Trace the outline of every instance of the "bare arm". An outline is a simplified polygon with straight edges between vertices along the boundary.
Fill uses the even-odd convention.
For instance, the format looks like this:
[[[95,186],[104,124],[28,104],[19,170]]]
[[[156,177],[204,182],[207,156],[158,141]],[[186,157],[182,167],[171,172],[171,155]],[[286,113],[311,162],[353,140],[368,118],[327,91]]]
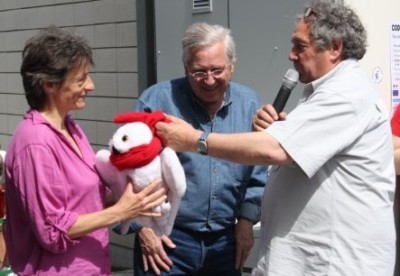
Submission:
[[[290,157],[275,139],[264,131],[258,132],[230,134],[211,133],[207,138],[208,150],[209,155],[215,157],[243,164],[251,165],[283,164],[292,162]],[[197,152],[197,141],[201,135],[201,131],[196,130],[183,120],[172,116],[167,117],[173,122],[169,123],[159,123],[156,125],[157,133],[164,141],[168,146],[179,152],[188,151]]]
[[[242,271],[244,266],[245,262],[249,255],[254,243],[253,230],[253,222],[247,220],[242,218],[243,219],[239,219],[235,226],[235,236],[236,248],[236,252],[235,269]]]
[[[396,186],[400,185],[399,184],[398,181],[400,173],[400,136],[392,135],[393,146],[394,154],[394,162],[396,174],[397,175],[396,180],[395,196],[393,210],[394,208],[395,219],[398,220],[400,216],[400,188]]]
[[[394,158],[396,174],[399,175],[400,175],[400,137],[395,135],[392,135],[393,146],[394,152]]]
[[[264,132],[254,132],[250,133],[230,134],[223,134],[213,133],[208,136],[207,142],[209,155],[219,158],[224,159],[238,163],[250,165],[258,165],[281,164],[289,163],[292,161],[290,157],[273,137]],[[198,138],[191,142],[195,151]],[[198,136],[200,136],[200,131]]]
[[[162,188],[156,191],[152,191],[159,186],[160,180],[156,180],[140,192],[136,194],[133,192],[132,183],[129,182],[124,193],[118,202],[114,205],[103,210],[96,212],[87,214],[79,215],[77,220],[73,226],[68,230],[68,235],[71,239],[79,237],[101,228],[106,227],[127,219],[136,217],[140,215],[144,216],[157,217],[162,214],[151,211],[151,208],[158,206],[166,200],[166,190]]]

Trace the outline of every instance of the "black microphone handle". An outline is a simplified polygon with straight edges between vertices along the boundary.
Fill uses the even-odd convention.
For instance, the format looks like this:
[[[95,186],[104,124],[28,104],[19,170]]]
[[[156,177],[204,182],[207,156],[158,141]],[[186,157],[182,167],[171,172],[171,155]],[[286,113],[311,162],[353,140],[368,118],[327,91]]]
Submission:
[[[273,103],[273,106],[278,114],[282,112],[284,108],[291,93],[291,89],[283,85],[282,85]]]

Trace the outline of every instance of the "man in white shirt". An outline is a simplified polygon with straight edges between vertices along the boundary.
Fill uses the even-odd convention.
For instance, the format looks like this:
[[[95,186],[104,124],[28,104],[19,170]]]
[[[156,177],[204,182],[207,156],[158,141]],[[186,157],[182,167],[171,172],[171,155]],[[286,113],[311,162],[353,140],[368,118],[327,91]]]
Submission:
[[[370,78],[360,67],[358,62],[366,53],[366,32],[357,15],[348,7],[343,4],[319,1],[313,1],[299,18],[292,37],[292,47],[289,56],[299,74],[300,81],[306,84],[304,92],[299,104],[284,120],[276,121],[279,117],[271,105],[267,105],[258,111],[254,119],[254,127],[259,132],[236,134],[210,134],[207,139],[207,151],[209,155],[245,164],[272,164],[263,199],[259,258],[252,275],[393,275],[395,251],[395,234],[393,210],[395,179],[391,134],[387,110]],[[201,133],[179,119],[171,117],[172,124],[157,124],[158,133],[168,145],[178,151],[196,151],[196,145]]]

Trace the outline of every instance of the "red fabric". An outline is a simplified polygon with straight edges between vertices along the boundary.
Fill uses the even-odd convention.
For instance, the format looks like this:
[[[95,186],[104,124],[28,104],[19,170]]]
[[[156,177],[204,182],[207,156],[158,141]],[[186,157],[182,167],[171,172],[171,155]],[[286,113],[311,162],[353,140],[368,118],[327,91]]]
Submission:
[[[392,133],[397,136],[400,136],[400,105],[396,108],[395,112],[392,117],[391,122]]]
[[[118,123],[122,123],[141,122],[146,123],[149,127],[153,134],[153,140],[148,144],[143,144],[138,146],[131,149],[127,152],[122,154],[115,154],[111,153],[110,158],[111,163],[116,166],[118,170],[131,169],[141,167],[149,163],[158,155],[162,148],[162,144],[160,139],[155,133],[155,124],[161,121],[164,122],[171,122],[166,118],[165,114],[160,111],[156,111],[152,113],[140,112],[129,112],[121,114],[115,116],[114,122]]]
[[[155,124],[161,121],[164,122],[170,122],[166,117],[164,113],[160,111],[155,111],[151,113],[145,112],[129,112],[120,114],[115,116],[114,119],[114,123],[118,123],[141,122],[146,123],[150,128],[153,133],[154,136],[155,132]]]
[[[110,156],[110,160],[113,165],[119,170],[130,169],[138,168],[148,164],[158,155],[162,148],[160,138],[156,137],[148,144],[143,144],[138,146],[131,149],[127,152],[122,154],[118,154],[116,155],[112,153]]]

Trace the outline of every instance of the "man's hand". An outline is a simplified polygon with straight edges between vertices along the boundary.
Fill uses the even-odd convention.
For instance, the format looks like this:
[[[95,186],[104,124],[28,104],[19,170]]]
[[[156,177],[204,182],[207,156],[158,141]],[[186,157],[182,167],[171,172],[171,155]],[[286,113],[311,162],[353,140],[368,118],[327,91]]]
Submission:
[[[156,131],[157,136],[161,138],[164,146],[168,146],[178,152],[190,151],[197,152],[197,146],[196,148],[197,141],[201,135],[201,131],[194,129],[190,124],[183,120],[179,118],[175,117],[171,115],[167,115],[167,117],[170,121],[169,123],[159,122],[155,125]]]
[[[144,271],[148,271],[150,265],[152,269],[155,274],[160,275],[162,270],[169,272],[170,268],[173,264],[167,255],[163,247],[163,244],[169,248],[175,248],[175,244],[166,236],[164,234],[161,238],[156,235],[151,228],[147,228],[143,227],[138,233],[142,253],[142,257],[143,261]]]
[[[236,254],[235,267],[238,270],[242,271],[245,262],[250,253],[252,247],[254,242],[253,235],[253,223],[246,219],[242,218],[238,220],[238,221],[235,227]]]
[[[271,125],[274,121],[281,120],[285,120],[286,118],[286,113],[282,111],[279,115],[277,113],[273,106],[269,104],[267,104],[257,110],[256,113],[253,118],[253,129],[256,131],[261,131],[265,129]]]

